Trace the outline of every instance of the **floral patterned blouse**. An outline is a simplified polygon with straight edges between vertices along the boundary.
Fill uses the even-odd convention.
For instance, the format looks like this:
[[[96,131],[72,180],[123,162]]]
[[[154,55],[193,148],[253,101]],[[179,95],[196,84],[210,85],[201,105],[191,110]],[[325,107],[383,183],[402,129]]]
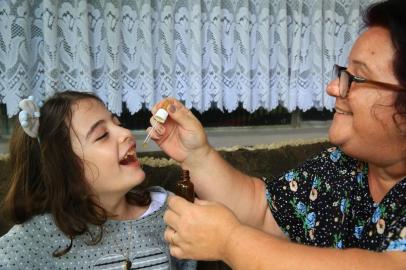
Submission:
[[[267,188],[267,199],[274,217],[280,227],[292,241],[314,246],[342,248],[359,248],[377,251],[406,251],[406,178],[394,186],[386,195],[380,203],[375,203],[370,195],[368,184],[368,165],[364,162],[358,161],[346,155],[337,148],[333,147],[306,162],[296,169],[292,170],[272,181],[264,178]]]

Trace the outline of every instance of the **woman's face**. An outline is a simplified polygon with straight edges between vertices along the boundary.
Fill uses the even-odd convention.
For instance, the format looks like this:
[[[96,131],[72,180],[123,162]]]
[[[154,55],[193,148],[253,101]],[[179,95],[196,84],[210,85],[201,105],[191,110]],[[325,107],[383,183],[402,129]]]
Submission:
[[[95,193],[102,199],[112,197],[119,197],[124,195],[133,187],[139,184],[144,180],[145,176],[144,172],[141,168],[135,152],[136,147],[135,140],[130,131],[120,126],[119,120],[107,110],[104,105],[93,99],[86,99],[75,103],[72,107],[72,119],[71,138],[73,150],[84,162],[85,177]]]
[[[342,148],[344,152],[356,158],[381,165],[387,165],[406,160],[406,139],[396,126],[392,118],[396,111],[393,106],[397,93],[393,91],[387,91],[378,86],[366,83],[352,83],[347,98],[340,98],[338,91],[338,79],[334,79],[327,87],[328,94],[336,97],[334,118],[329,133],[330,141]],[[352,48],[349,58],[347,70],[352,74],[366,79],[384,82],[399,85],[394,73],[393,68],[394,50],[389,32],[385,29],[380,27],[371,27],[360,36]]]

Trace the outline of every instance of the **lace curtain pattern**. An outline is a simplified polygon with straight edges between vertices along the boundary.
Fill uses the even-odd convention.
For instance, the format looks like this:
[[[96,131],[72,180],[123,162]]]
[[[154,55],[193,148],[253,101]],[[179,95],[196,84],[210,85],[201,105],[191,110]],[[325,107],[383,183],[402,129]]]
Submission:
[[[375,0],[141,0],[32,0],[28,1],[12,0],[0,0],[0,103],[6,103],[8,117],[18,113],[18,101],[29,95],[33,95],[39,100],[44,100],[55,92],[67,89],[88,90],[97,93],[114,113],[120,114],[124,103],[133,114],[145,106],[149,108],[163,97],[172,96],[185,101],[186,106],[202,112],[208,109],[214,104],[222,110],[233,111],[241,101],[244,108],[251,112],[261,107],[271,110],[280,104],[291,111],[297,108],[304,110],[314,107],[332,109],[334,100],[325,94],[325,88],[331,77],[333,63],[345,65],[349,51],[362,27],[362,11]]]

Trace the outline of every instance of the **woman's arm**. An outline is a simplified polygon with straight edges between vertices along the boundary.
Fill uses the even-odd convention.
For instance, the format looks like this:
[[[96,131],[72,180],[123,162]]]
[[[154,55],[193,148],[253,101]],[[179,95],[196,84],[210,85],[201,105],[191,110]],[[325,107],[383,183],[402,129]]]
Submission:
[[[266,269],[285,270],[310,269],[315,270],[322,269],[336,270],[349,269],[366,270],[377,269],[396,270],[405,269],[406,261],[406,252],[374,252],[358,249],[339,249],[312,247],[289,242],[240,223],[233,214],[222,205],[198,200],[195,206],[179,197],[173,196],[168,199],[169,209],[164,216],[164,220],[169,226],[165,233],[165,238],[170,244],[171,255],[181,258],[190,258],[200,260],[222,260],[234,269],[255,270]]]
[[[182,168],[190,171],[191,180],[194,184],[196,193],[200,199],[220,202],[228,207],[238,216],[239,220],[248,225],[256,227],[279,236],[283,235],[273,218],[268,206],[265,195],[265,185],[261,180],[244,174],[234,168],[221,157],[218,152],[209,145],[207,137],[201,124],[188,109],[183,106],[178,100],[168,98],[173,106],[168,108],[169,117],[163,127],[160,126],[157,133],[153,133],[152,137],[167,154],[181,164]],[[162,105],[162,101],[153,108],[153,114]],[[251,211],[254,207],[257,211]]]
[[[193,160],[194,164],[191,161],[182,163],[182,167],[191,171],[191,178],[195,185],[195,190],[200,199],[218,202],[226,206],[233,211],[240,221],[245,224],[259,229],[278,237],[284,237],[283,233],[280,229],[273,217],[266,199],[265,190],[265,183],[261,180],[244,174],[233,167],[218,154],[213,148],[205,157],[199,160]]]

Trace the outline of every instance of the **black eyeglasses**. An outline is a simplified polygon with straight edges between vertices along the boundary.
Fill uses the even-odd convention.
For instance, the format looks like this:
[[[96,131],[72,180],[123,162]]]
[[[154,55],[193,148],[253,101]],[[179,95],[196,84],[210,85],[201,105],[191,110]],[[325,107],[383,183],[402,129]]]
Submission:
[[[398,91],[402,91],[405,89],[401,87],[402,86],[372,80],[368,80],[364,78],[352,75],[351,73],[347,71],[347,67],[343,67],[338,65],[334,65],[333,72],[334,79],[338,77],[339,79],[339,93],[342,98],[346,98],[348,95],[350,87],[352,82],[359,83],[367,83],[383,87],[382,90]]]

